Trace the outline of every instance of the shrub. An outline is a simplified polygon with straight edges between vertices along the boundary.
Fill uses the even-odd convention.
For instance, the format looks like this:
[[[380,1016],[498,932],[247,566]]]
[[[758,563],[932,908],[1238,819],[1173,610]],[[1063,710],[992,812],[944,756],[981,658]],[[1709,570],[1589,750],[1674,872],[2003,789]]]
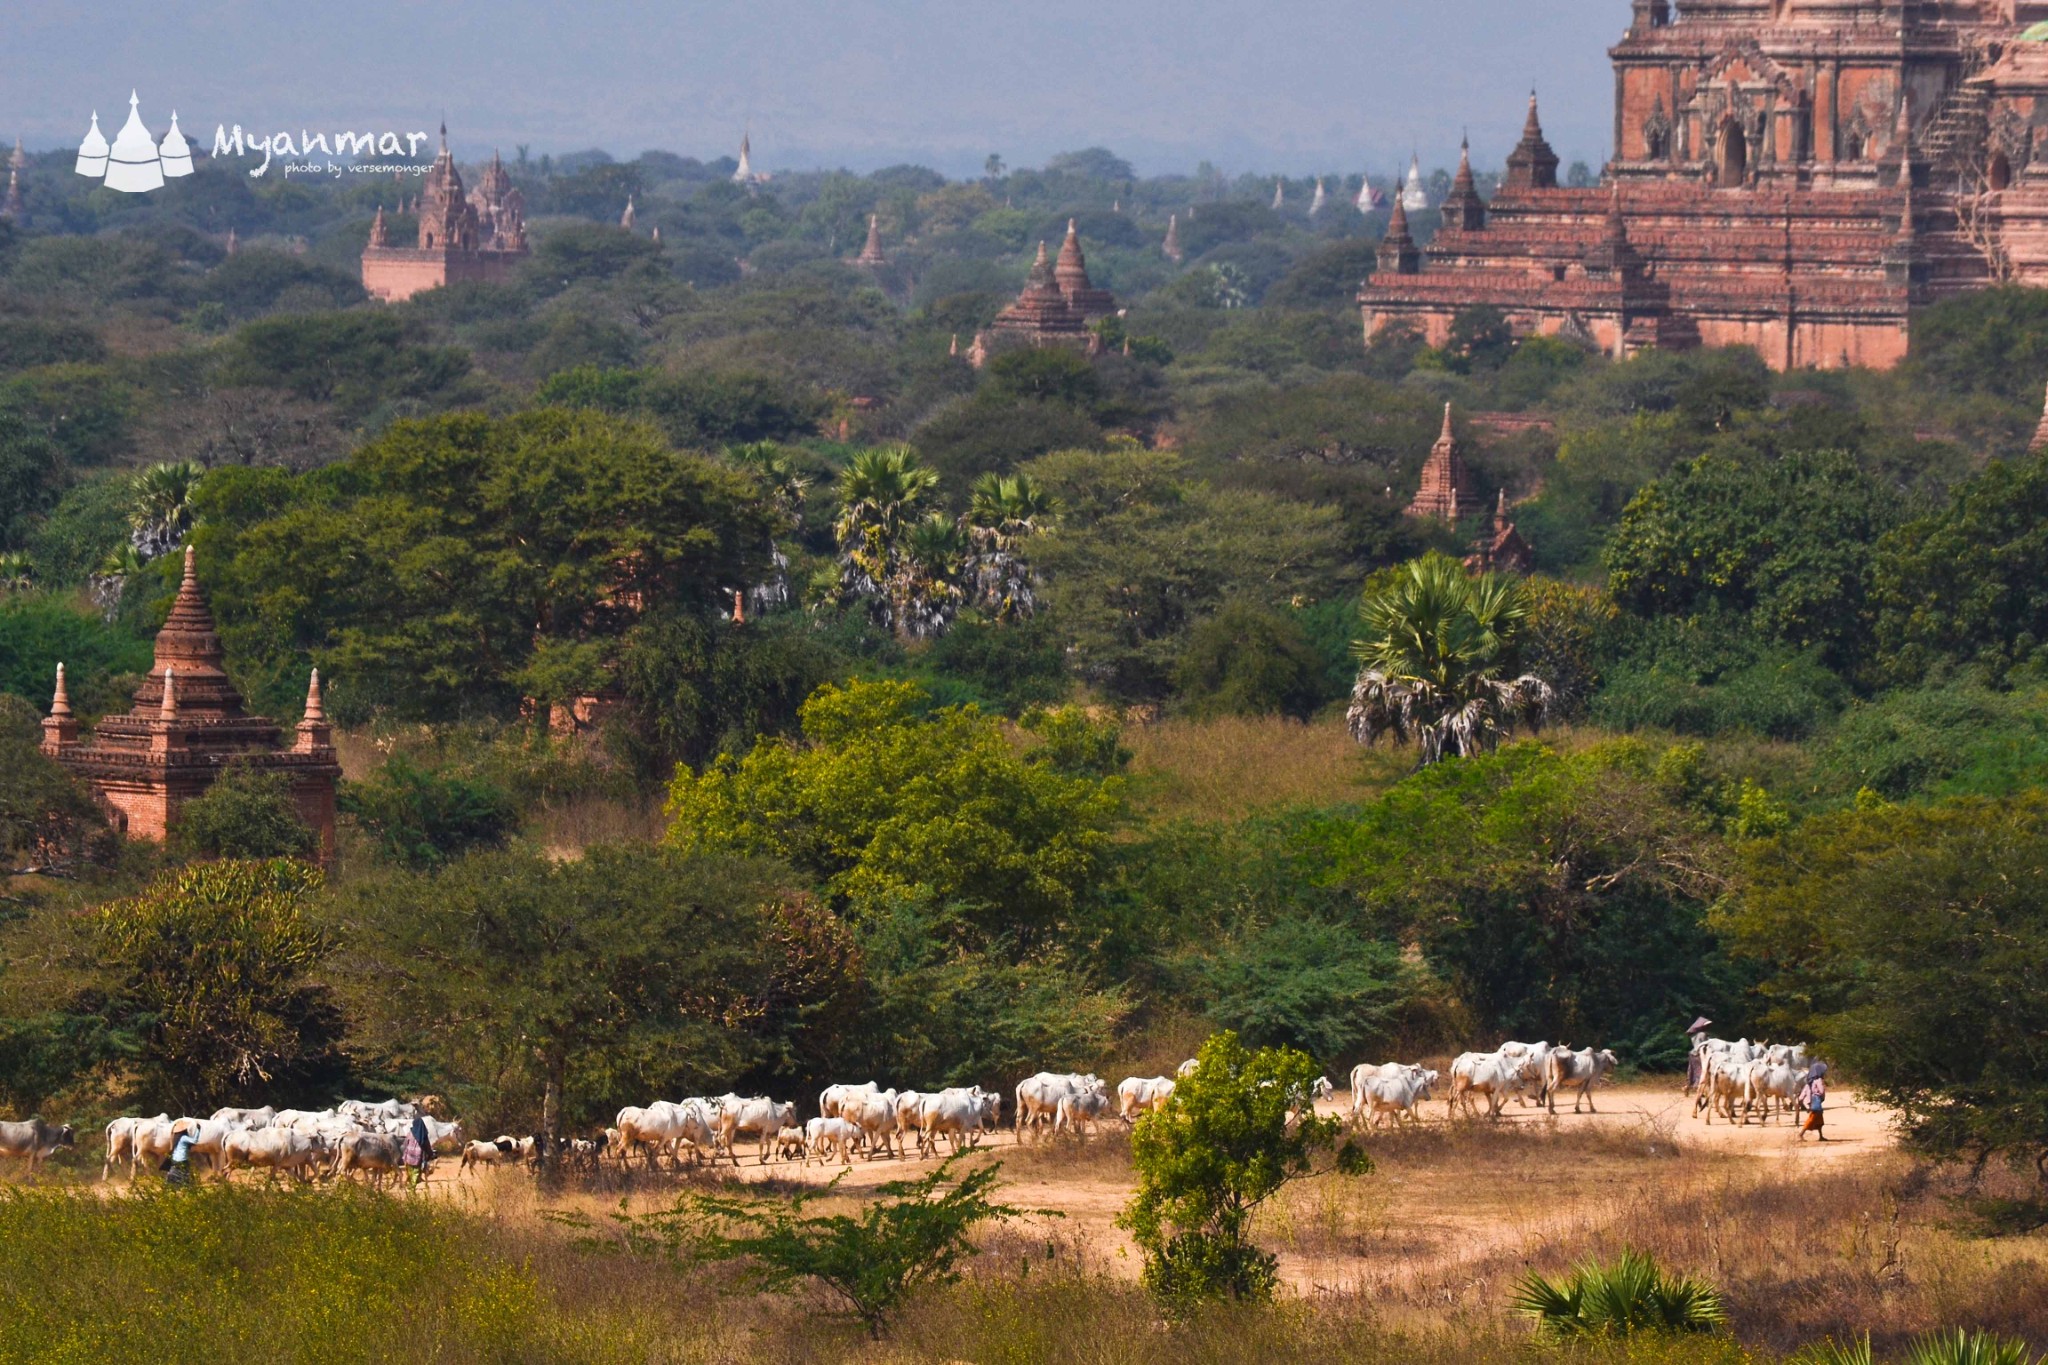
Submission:
[[[1214,1035],[1200,1050],[1197,1069],[1181,1080],[1169,1106],[1138,1121],[1131,1141],[1139,1188],[1117,1221],[1137,1242],[1144,1257],[1143,1284],[1171,1312],[1182,1315],[1205,1300],[1267,1300],[1277,1284],[1277,1258],[1250,1242],[1251,1215],[1287,1183],[1310,1173],[1312,1153],[1336,1143],[1339,1122],[1315,1116],[1307,1097],[1318,1067],[1306,1054],[1286,1049],[1247,1050],[1232,1033]],[[1360,1175],[1370,1168],[1362,1153],[1348,1144],[1340,1155],[1340,1170]]]
[[[229,767],[203,795],[183,805],[170,835],[170,847],[179,857],[241,859],[310,858],[318,852],[318,835],[300,816],[289,774],[265,771],[243,763]]]
[[[1555,1338],[1627,1336],[1640,1332],[1677,1334],[1712,1332],[1726,1321],[1726,1306],[1720,1291],[1702,1280],[1665,1274],[1650,1257],[1630,1250],[1609,1266],[1587,1263],[1562,1280],[1553,1281],[1531,1271],[1517,1289],[1513,1306],[1536,1319],[1539,1333]]]
[[[2033,1355],[2023,1340],[1998,1338],[1985,1333],[1969,1333],[1959,1328],[1949,1332],[1934,1334],[1915,1343],[1906,1357],[1906,1365],[2040,1365],[2040,1359]]]
[[[1225,603],[1220,611],[1190,630],[1176,673],[1177,689],[1189,710],[1198,715],[1256,715],[1281,714],[1306,720],[1323,702],[1334,699],[1325,686],[1324,661],[1296,620],[1257,603],[1239,599]]]
[[[1204,972],[1209,1017],[1218,1025],[1235,1031],[1253,1045],[1298,1047],[1327,1060],[1388,1034],[1395,1014],[1411,997],[1409,975],[1396,944],[1361,938],[1355,928],[1319,919],[1289,918],[1250,931],[1211,951]]]
[[[402,866],[415,869],[433,867],[474,849],[501,847],[517,825],[518,812],[511,798],[502,788],[484,778],[430,770],[414,763],[402,754],[393,754],[370,780],[344,784],[339,796],[338,807],[374,837],[383,855]]]

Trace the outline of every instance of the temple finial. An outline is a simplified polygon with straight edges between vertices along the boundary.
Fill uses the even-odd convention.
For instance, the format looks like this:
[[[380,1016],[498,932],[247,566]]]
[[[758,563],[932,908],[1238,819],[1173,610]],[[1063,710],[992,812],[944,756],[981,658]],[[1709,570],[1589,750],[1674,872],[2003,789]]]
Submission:
[[[50,714],[54,718],[68,718],[73,714],[68,695],[65,667],[64,663],[60,662],[56,665],[55,688]]]
[[[319,672],[317,667],[311,670],[303,718],[309,721],[325,721],[324,704]]]
[[[198,586],[196,572],[196,549],[189,545],[184,548],[183,574],[180,587],[181,593],[187,590],[196,591]]]
[[[1444,409],[1443,422],[1439,440],[1449,440],[1453,438],[1452,406],[1451,402],[1445,402]]]
[[[160,712],[160,716],[165,719],[175,719],[178,714],[175,687],[175,669],[166,667],[164,674],[164,686]]]

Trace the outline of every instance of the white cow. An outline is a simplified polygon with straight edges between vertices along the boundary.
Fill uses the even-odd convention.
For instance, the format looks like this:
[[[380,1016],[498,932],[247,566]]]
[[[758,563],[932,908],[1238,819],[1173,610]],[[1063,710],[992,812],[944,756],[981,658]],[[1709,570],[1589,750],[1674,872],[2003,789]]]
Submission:
[[[209,1116],[211,1121],[237,1124],[245,1129],[254,1130],[270,1126],[278,1112],[274,1107],[266,1106],[259,1108],[219,1108]]]
[[[745,1098],[728,1096],[721,1105],[718,1117],[718,1138],[735,1165],[739,1164],[734,1145],[739,1136],[758,1139],[760,1164],[767,1164],[775,1138],[783,1129],[796,1123],[796,1106],[791,1103],[779,1103],[765,1097]]]
[[[820,1094],[819,1108],[821,1117],[842,1117],[842,1105],[850,1097],[878,1094],[881,1088],[876,1082],[871,1082],[856,1084],[837,1084],[826,1087]]]
[[[1112,1112],[1111,1102],[1106,1092],[1099,1088],[1093,1088],[1063,1095],[1057,1103],[1053,1130],[1055,1135],[1065,1131],[1072,1131],[1078,1136],[1085,1137],[1089,1126],[1100,1121]]]
[[[1732,1124],[1737,1122],[1736,1105],[1745,1099],[1749,1069],[1759,1063],[1754,1059],[1735,1060],[1733,1055],[1709,1053],[1704,1059],[1704,1071],[1698,1086],[1694,1106],[1695,1117],[1704,1113],[1706,1123],[1711,1126],[1715,1112],[1720,1112]]]
[[[851,1095],[845,1098],[839,1116],[855,1124],[871,1158],[878,1153],[902,1157],[900,1134],[904,1127],[899,1105],[899,1093],[892,1089],[870,1094]]]
[[[328,1144],[319,1136],[274,1126],[265,1129],[238,1131],[227,1135],[223,1143],[223,1169],[228,1172],[242,1166],[268,1171],[267,1180],[272,1183],[281,1171],[303,1182],[309,1179],[314,1168],[322,1163],[329,1154]]]
[[[1194,1074],[1199,1068],[1199,1059],[1191,1058],[1181,1063],[1175,1072],[1178,1079],[1185,1079]]]
[[[1581,1100],[1595,1113],[1591,1091],[1594,1085],[1608,1078],[1618,1065],[1618,1058],[1611,1050],[1586,1048],[1575,1052],[1559,1048],[1550,1050],[1544,1061],[1544,1097],[1549,1113],[1556,1114],[1556,1092],[1567,1085],[1576,1088],[1573,1113],[1579,1113]]]
[[[1453,1063],[1447,1107],[1451,1112],[1461,1108],[1468,1117],[1474,1114],[1472,1095],[1477,1094],[1487,1097],[1489,1118],[1497,1120],[1507,1099],[1513,1095],[1524,1094],[1537,1085],[1535,1061],[1528,1055],[1512,1057],[1497,1053],[1464,1053]]]
[[[1743,1091],[1743,1126],[1748,1125],[1750,1112],[1759,1111],[1759,1123],[1769,1123],[1774,1115],[1774,1101],[1777,1112],[1790,1113],[1805,1083],[1807,1072],[1805,1067],[1794,1068],[1788,1061],[1766,1057],[1744,1064],[1739,1073]]]
[[[195,1170],[202,1161],[207,1168],[220,1166],[224,1160],[224,1144],[227,1137],[235,1132],[256,1130],[237,1120],[203,1119],[195,1117],[183,1117],[172,1125],[173,1138],[190,1135],[192,1141],[188,1152],[195,1159]]]
[[[491,1141],[472,1140],[463,1147],[458,1174],[465,1173],[474,1167],[516,1164],[532,1157],[535,1147],[533,1137],[515,1138],[508,1135],[500,1135]]]
[[[643,1133],[650,1134],[659,1148],[668,1150],[673,1161],[680,1170],[683,1146],[689,1146],[693,1162],[701,1162],[708,1152],[715,1161],[720,1135],[719,1107],[707,1099],[692,1097],[679,1102],[657,1101],[646,1110],[640,1126]]]
[[[154,1168],[170,1155],[176,1143],[175,1124],[166,1114],[161,1114],[154,1119],[135,1119],[129,1131],[129,1149],[131,1182],[144,1164]]]
[[[1532,1100],[1541,1105],[1547,1096],[1544,1078],[1547,1058],[1554,1049],[1546,1040],[1528,1044],[1509,1040],[1498,1047],[1495,1052],[1506,1059],[1527,1061],[1530,1065],[1521,1073],[1526,1078],[1522,1087],[1514,1093],[1518,1103],[1526,1107]]]
[[[1118,1116],[1128,1123],[1144,1114],[1162,1111],[1176,1089],[1176,1080],[1164,1077],[1145,1078],[1129,1077],[1119,1083],[1117,1091]]]
[[[360,1131],[343,1137],[337,1147],[336,1174],[344,1175],[351,1171],[361,1171],[373,1186],[381,1187],[387,1178],[398,1173],[402,1165],[402,1146],[398,1138],[387,1133]]]
[[[1014,1118],[1020,1142],[1028,1129],[1035,1129],[1040,1123],[1056,1123],[1058,1102],[1063,1096],[1088,1092],[1107,1094],[1105,1084],[1093,1074],[1080,1075],[1040,1072],[1018,1084],[1015,1091],[1016,1108]]]
[[[976,1141],[984,1131],[994,1131],[999,1121],[1000,1097],[977,1089],[952,1088],[923,1098],[920,1107],[920,1152],[928,1150],[935,1154],[938,1140],[942,1135],[947,1138],[955,1154]]]
[[[1380,1065],[1360,1064],[1351,1074],[1351,1122],[1354,1127],[1376,1128],[1382,1115],[1390,1115],[1397,1126],[1405,1120],[1418,1118],[1417,1105],[1430,1097],[1440,1075],[1435,1071],[1411,1064],[1388,1063]]]
[[[835,1152],[839,1155],[842,1165],[850,1165],[854,1145],[860,1134],[860,1129],[847,1119],[835,1116],[811,1119],[805,1126],[805,1151],[804,1164],[809,1165],[813,1157],[824,1163]]]

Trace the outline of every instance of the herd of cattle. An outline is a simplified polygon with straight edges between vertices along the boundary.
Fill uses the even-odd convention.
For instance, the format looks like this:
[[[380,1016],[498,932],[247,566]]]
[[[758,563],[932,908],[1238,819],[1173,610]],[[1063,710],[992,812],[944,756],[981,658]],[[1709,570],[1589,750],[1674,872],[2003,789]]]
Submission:
[[[629,1106],[602,1132],[549,1147],[541,1137],[472,1139],[459,1122],[443,1121],[419,1103],[346,1101],[327,1111],[221,1108],[208,1117],[115,1118],[106,1126],[102,1179],[125,1165],[131,1181],[144,1166],[160,1166],[184,1138],[193,1169],[225,1174],[244,1168],[304,1178],[358,1174],[378,1185],[403,1170],[407,1138],[422,1124],[433,1154],[459,1157],[459,1172],[548,1158],[593,1169],[607,1162],[629,1169],[636,1156],[647,1169],[727,1159],[738,1165],[740,1144],[751,1143],[759,1159],[850,1164],[857,1154],[870,1158],[935,1155],[943,1140],[955,1154],[1000,1130],[1006,1096],[977,1086],[925,1092],[889,1089],[872,1083],[828,1086],[819,1096],[817,1116],[799,1123],[796,1104],[733,1094]],[[1490,1053],[1465,1053],[1453,1061],[1443,1095],[1448,1117],[1476,1117],[1480,1100],[1495,1120],[1510,1099],[1556,1113],[1559,1094],[1572,1093],[1574,1114],[1594,1107],[1592,1091],[1618,1066],[1614,1052],[1509,1041]],[[1743,1123],[1788,1111],[1808,1076],[1805,1046],[1702,1039],[1693,1048],[1687,1083],[1696,1115]],[[1087,1133],[1107,1119],[1129,1123],[1164,1108],[1197,1062],[1189,1060],[1171,1077],[1128,1077],[1113,1089],[1094,1074],[1039,1073],[1019,1083],[1009,1098],[1015,1139]],[[1406,1063],[1362,1064],[1351,1072],[1349,1119],[1356,1129],[1415,1122],[1444,1081],[1440,1071]],[[75,1138],[71,1126],[32,1121],[0,1124],[0,1156],[26,1159],[31,1169]],[[1330,1080],[1321,1077],[1289,1105],[1296,1114],[1334,1093]]]

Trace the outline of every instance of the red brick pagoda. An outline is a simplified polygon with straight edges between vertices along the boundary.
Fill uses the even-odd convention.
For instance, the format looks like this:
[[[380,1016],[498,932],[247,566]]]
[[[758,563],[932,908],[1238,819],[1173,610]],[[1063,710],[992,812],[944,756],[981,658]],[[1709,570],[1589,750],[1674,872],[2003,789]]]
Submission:
[[[1610,53],[1616,76],[1614,156],[1601,189],[1561,189],[1535,101],[1496,198],[1481,203],[1463,166],[1435,240],[1418,250],[1400,214],[1360,295],[1367,337],[1406,326],[1441,345],[1457,313],[1479,304],[1501,309],[1516,333],[1564,336],[1618,356],[1649,347],[1749,344],[1775,367],[1891,366],[1906,354],[1910,308],[2002,281],[2048,286],[2048,52],[2048,0],[1632,0],[1632,24]]]
[[[529,255],[523,212],[523,200],[496,152],[480,178],[474,198],[468,195],[446,144],[446,125],[442,125],[440,151],[428,171],[417,203],[418,225],[415,246],[392,245],[382,207],[378,209],[362,259],[363,288],[375,298],[396,303],[426,290],[461,281],[493,282],[507,278]]]
[[[243,699],[224,672],[224,651],[197,582],[192,551],[187,549],[181,589],[154,646],[154,664],[127,714],[102,718],[89,740],[81,741],[59,664],[51,714],[43,722],[42,750],[88,783],[116,828],[128,836],[161,840],[176,826],[181,805],[204,793],[231,763],[289,774],[301,818],[319,835],[322,858],[332,858],[335,834],[335,793],[340,771],[324,711],[317,670],[311,676],[304,715],[289,749],[276,722],[243,713]]]
[[[1445,403],[1442,432],[1424,463],[1417,495],[1405,510],[1406,515],[1454,523],[1479,512],[1483,504],[1474,490],[1463,457],[1463,450],[1453,431],[1451,404]]]
[[[1070,219],[1062,248],[1055,263],[1043,241],[1019,299],[1001,311],[986,331],[977,335],[971,355],[983,359],[993,350],[1008,345],[1069,345],[1095,353],[1100,345],[1092,324],[1117,312],[1116,300],[1110,292],[1096,287],[1089,276],[1075,221]]]

